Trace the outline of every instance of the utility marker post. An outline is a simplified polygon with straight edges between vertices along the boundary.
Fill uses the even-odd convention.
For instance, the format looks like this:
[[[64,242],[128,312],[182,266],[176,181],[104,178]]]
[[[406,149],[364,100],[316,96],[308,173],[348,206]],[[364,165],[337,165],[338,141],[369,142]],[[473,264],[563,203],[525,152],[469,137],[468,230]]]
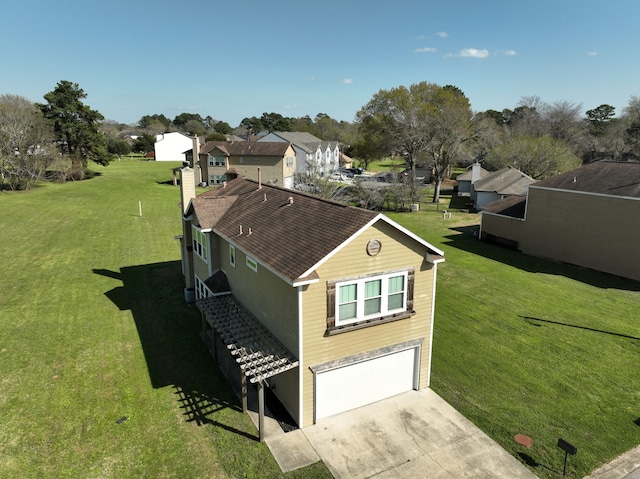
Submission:
[[[563,439],[564,438],[559,438],[558,441],[557,446],[561,449],[565,451],[564,465],[563,472],[563,477],[567,476],[566,475],[566,468],[568,455],[575,455],[577,452],[577,447]]]
[[[139,213],[139,217],[142,217],[142,212],[141,201],[139,201],[138,204]]]

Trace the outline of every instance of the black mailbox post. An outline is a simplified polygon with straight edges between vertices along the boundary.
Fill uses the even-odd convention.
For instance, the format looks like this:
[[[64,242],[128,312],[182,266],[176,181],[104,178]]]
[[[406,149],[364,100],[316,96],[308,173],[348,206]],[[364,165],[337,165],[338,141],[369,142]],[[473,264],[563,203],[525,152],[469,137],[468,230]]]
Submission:
[[[571,444],[565,440],[559,437],[558,441],[557,446],[565,451],[565,455],[563,473],[563,477],[566,476],[566,469],[567,459],[568,455],[575,455],[577,452],[577,447]]]

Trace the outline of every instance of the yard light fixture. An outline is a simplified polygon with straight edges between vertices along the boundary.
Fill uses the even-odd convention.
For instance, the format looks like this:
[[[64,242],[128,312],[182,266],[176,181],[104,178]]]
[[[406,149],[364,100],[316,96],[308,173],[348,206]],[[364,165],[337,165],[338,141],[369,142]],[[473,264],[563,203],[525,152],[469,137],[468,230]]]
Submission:
[[[574,455],[577,453],[577,447],[571,444],[565,440],[559,437],[557,445],[558,447],[565,451],[565,455],[563,473],[563,477],[566,476],[566,472],[567,458],[569,454]]]

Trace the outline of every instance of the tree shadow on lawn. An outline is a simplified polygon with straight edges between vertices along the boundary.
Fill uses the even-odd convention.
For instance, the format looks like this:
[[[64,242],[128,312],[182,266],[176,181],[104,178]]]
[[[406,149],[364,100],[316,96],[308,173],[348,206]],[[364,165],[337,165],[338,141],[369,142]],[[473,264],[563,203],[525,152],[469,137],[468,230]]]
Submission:
[[[214,363],[199,337],[201,327],[200,312],[194,307],[189,307],[185,304],[180,260],[136,266],[122,267],[119,272],[102,269],[93,269],[93,273],[122,281],[122,285],[104,293],[120,310],[130,310],[135,322],[145,357],[152,387],[157,388],[172,386],[187,421],[201,425],[210,424],[254,440],[256,436],[215,420],[216,413],[227,408],[237,411],[242,411],[237,398]]]
[[[530,324],[536,326],[540,326],[539,322],[540,323],[544,323],[573,328],[599,333],[640,341],[639,337],[629,335],[615,332],[592,328],[584,326],[571,324],[562,322],[538,318],[528,316],[518,315],[525,320]]]
[[[479,225],[469,226],[451,228],[456,234],[448,235],[446,245],[514,267],[529,272],[550,274],[562,276],[600,288],[636,291],[640,291],[640,282],[602,272],[528,255],[519,251],[478,240]]]

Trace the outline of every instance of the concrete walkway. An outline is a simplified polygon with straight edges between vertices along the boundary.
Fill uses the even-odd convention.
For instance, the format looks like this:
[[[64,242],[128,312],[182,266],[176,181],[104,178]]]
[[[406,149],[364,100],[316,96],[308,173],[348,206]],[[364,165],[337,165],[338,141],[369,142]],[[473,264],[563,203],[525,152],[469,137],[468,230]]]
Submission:
[[[639,446],[623,454],[609,463],[596,470],[584,479],[640,479],[640,446]]]
[[[323,460],[336,479],[366,478],[389,479],[400,477],[449,479],[464,478],[537,478],[534,474],[431,390],[426,389],[421,391],[411,391],[383,401],[325,419],[315,425],[285,433],[274,419],[265,417],[266,442],[283,473]],[[640,479],[640,445],[596,470],[583,479]],[[250,393],[249,415],[257,426],[257,400]]]
[[[455,478],[534,479],[535,475],[430,389],[411,391],[395,397],[325,419],[312,426],[287,433],[277,433],[273,427],[267,430],[266,441],[279,466],[286,472],[323,460],[336,479],[375,477],[381,479],[403,477]]]

